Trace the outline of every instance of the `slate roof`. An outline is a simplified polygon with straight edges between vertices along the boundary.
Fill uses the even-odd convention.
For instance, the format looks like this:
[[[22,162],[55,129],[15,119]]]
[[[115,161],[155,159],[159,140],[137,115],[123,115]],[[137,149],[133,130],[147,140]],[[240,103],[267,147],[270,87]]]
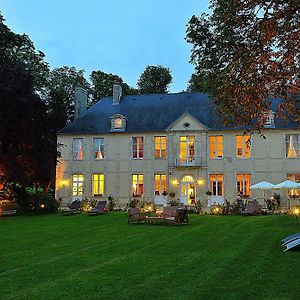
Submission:
[[[58,132],[62,134],[90,134],[111,133],[111,116],[119,114],[125,117],[127,121],[126,132],[163,132],[170,125],[186,112],[203,124],[210,130],[229,130],[238,128],[226,127],[222,124],[222,119],[216,111],[214,104],[208,94],[198,93],[179,93],[175,94],[155,94],[145,95],[123,96],[118,106],[112,104],[112,97],[106,97],[100,100],[75,120]],[[281,120],[275,119],[275,128],[299,128],[299,125],[295,123],[286,123]],[[279,99],[273,99],[271,109],[276,112],[278,104],[282,101]]]

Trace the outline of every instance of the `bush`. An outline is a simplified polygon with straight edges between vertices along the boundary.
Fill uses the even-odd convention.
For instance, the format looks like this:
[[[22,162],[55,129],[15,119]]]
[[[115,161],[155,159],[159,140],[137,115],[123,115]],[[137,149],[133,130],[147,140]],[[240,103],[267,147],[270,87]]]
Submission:
[[[108,198],[108,207],[109,211],[113,211],[116,205],[116,200],[111,194]]]
[[[132,198],[127,205],[129,208],[134,208],[139,206],[140,202],[141,201],[137,198]]]
[[[203,212],[203,205],[202,201],[198,200],[195,205],[196,212],[199,214],[202,214]]]
[[[179,199],[175,199],[177,200],[170,200],[169,204],[172,206],[179,206],[180,202]]]
[[[45,193],[39,192],[36,193],[27,195],[27,204],[26,211],[35,213],[39,214],[48,213],[56,213],[59,206],[58,203],[55,198]]]
[[[81,210],[85,212],[88,212],[90,209],[90,202],[88,198],[85,198],[81,200]]]

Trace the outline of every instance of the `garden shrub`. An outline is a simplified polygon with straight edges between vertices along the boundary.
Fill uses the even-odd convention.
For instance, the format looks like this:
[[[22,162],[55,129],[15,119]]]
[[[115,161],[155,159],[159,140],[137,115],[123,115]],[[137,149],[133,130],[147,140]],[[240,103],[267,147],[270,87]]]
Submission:
[[[174,200],[176,199],[172,200],[169,201],[170,206],[179,206],[180,204],[180,203],[179,199]]]
[[[48,213],[53,213],[57,212],[59,205],[55,198],[54,197],[42,192],[35,192],[37,193],[29,194],[27,196],[27,205],[25,209],[26,211],[35,213],[39,214]]]
[[[140,202],[141,201],[137,198],[134,198],[130,199],[130,200],[127,206],[130,208],[134,208],[139,206]]]
[[[111,194],[108,198],[108,207],[109,211],[113,211],[116,205],[116,200]]]

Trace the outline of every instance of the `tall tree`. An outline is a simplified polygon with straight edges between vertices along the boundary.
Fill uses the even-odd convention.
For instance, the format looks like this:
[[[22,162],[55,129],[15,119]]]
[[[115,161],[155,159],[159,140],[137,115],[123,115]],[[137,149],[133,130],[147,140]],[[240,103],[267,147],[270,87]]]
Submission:
[[[196,73],[192,74],[190,79],[188,83],[188,86],[187,91],[190,92],[195,92],[210,93],[211,89],[210,90],[210,85],[207,77],[202,74],[197,75]]]
[[[1,121],[0,132],[1,182],[17,184],[23,187],[31,185],[41,186],[46,189],[54,178],[56,159],[56,134],[52,127],[52,121],[47,114],[45,104],[34,90],[34,83],[33,76],[24,69],[22,64],[11,63],[9,62],[0,66],[0,119]]]
[[[65,123],[72,121],[74,117],[74,107],[75,91],[75,87],[81,87],[87,90],[88,94],[90,89],[90,85],[84,77],[84,70],[78,70],[74,67],[63,66],[63,67],[53,69],[49,74],[48,79],[46,93],[46,101],[48,108],[49,113],[53,115],[54,121],[54,126],[57,130],[63,127],[67,124]]]
[[[162,66],[157,65],[159,66],[147,66],[145,70],[142,73],[137,83],[138,88],[141,94],[145,94],[154,93],[152,94],[166,93],[168,92],[168,88],[170,84],[172,81],[172,77],[170,69]]]
[[[187,27],[187,41],[192,44],[191,62],[195,65],[197,75],[208,80],[211,89],[211,93],[220,111],[224,117],[226,123],[253,126],[253,120],[256,119],[255,128],[262,128],[264,121],[263,115],[271,108],[267,97],[280,97],[285,101],[280,107],[281,113],[293,114],[296,101],[295,95],[299,94],[300,84],[299,78],[300,70],[300,1],[293,0],[210,0],[212,15],[203,14],[199,17],[193,16],[190,20]]]
[[[122,78],[116,74],[106,73],[100,70],[96,70],[98,71],[92,71],[90,78],[90,79],[92,83],[91,91],[92,89],[93,102],[95,102],[106,96],[111,96],[113,93],[113,84],[117,81],[121,82],[122,86],[122,93],[125,95],[130,95],[137,94],[137,90],[131,87],[127,84],[123,82]]]
[[[34,184],[39,186],[48,187],[55,174],[56,152],[56,136],[52,126],[52,122],[46,112],[46,106],[39,96],[44,89],[49,71],[47,63],[44,62],[44,54],[36,50],[31,40],[25,35],[20,35],[13,32],[4,24],[4,18],[0,14],[0,118],[1,122],[0,131],[0,155],[1,159],[0,168],[0,186],[6,185],[11,183],[23,187]]]
[[[0,12],[0,63],[12,62],[12,64],[22,64],[22,67],[32,75],[34,88],[35,90],[39,90],[43,88],[46,84],[47,76],[49,72],[48,64],[44,60],[45,54],[40,51],[36,51],[33,43],[26,34],[22,34],[22,35],[12,32],[5,23],[4,24],[5,20]]]

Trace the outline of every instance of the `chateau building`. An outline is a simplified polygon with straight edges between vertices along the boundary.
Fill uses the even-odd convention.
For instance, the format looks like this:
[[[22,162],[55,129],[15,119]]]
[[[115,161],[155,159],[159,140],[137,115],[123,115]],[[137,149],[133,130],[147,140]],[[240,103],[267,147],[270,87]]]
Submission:
[[[103,98],[83,113],[85,96],[82,90],[77,90],[76,119],[58,133],[58,143],[62,145],[60,149],[61,155],[57,166],[56,185],[56,197],[67,203],[78,198],[107,198],[110,194],[117,199],[118,206],[125,206],[132,197],[140,197],[145,200],[152,200],[158,203],[163,203],[172,199],[178,199],[183,203],[191,205],[197,200],[201,200],[208,205],[212,203],[222,203],[225,199],[234,200],[241,195],[259,199],[263,197],[262,191],[251,190],[250,185],[266,180],[276,184],[286,179],[300,180],[300,126],[295,123],[288,123],[274,117],[280,100],[273,98],[270,113],[266,119],[264,134],[266,139],[261,138],[259,134],[247,135],[242,128],[225,127],[222,122],[222,117],[216,111],[213,103],[207,94],[195,93],[162,94],[127,96],[122,96],[121,86],[117,84],[113,87],[114,96]],[[300,190],[281,191],[282,205],[286,206],[288,193],[299,196]]]

